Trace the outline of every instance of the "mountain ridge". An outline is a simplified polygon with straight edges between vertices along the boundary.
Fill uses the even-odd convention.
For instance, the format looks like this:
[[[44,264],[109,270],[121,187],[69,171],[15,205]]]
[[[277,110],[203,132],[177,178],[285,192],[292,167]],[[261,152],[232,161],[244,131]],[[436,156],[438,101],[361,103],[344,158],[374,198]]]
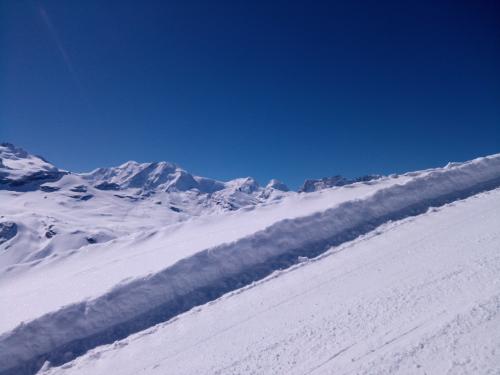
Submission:
[[[141,162],[130,160],[117,166],[105,167],[99,167],[89,172],[74,172],[66,171],[57,167],[41,156],[31,154],[22,148],[4,141],[0,146],[0,185],[22,186],[34,181],[40,181],[45,179],[54,181],[68,173],[80,176],[95,187],[105,190],[121,190],[130,188],[137,189],[137,194],[150,193],[157,189],[168,191],[178,191],[197,190],[203,193],[212,193],[222,190],[227,187],[237,185],[239,181],[243,183],[245,179],[252,179],[259,188],[261,185],[252,177],[236,178],[226,181],[191,174],[176,163],[167,161]],[[354,178],[349,178],[338,175],[316,179],[307,179],[296,191],[300,193],[307,193],[359,182],[366,182],[383,177],[380,175],[373,174]],[[292,191],[284,182],[273,178],[264,186],[263,190],[273,189],[285,192]],[[12,160],[13,156],[19,160],[26,159],[32,159],[23,164],[18,163],[18,168],[11,168],[5,165],[2,160]],[[14,175],[13,171],[17,169],[30,170],[30,166],[33,173],[22,175]],[[248,190],[246,183],[240,191]],[[255,187],[249,190],[255,191]]]

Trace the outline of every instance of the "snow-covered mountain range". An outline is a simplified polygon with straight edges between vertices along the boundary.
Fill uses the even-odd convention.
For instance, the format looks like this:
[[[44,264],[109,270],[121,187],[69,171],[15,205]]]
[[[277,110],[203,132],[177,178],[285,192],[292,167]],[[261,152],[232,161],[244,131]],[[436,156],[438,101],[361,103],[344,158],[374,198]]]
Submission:
[[[487,325],[500,319],[499,259],[498,255],[500,191],[500,154],[426,170],[387,176],[368,176],[352,180],[337,176],[306,182],[299,192],[290,191],[281,181],[273,180],[261,187],[252,177],[223,181],[196,176],[169,162],[140,163],[130,161],[114,168],[100,168],[86,174],[61,170],[47,161],[8,143],[0,144],[0,374],[105,374],[113,371],[122,374],[166,374],[235,373],[433,373],[431,366],[444,366],[436,350],[454,353],[460,350],[469,355],[468,368],[483,368],[493,373],[500,337]],[[466,336],[477,346],[452,344]],[[204,358],[192,359],[199,351]]]
[[[45,257],[56,251],[71,251],[86,245],[110,240],[137,230],[144,230],[188,220],[197,216],[218,214],[243,208],[250,209],[256,205],[271,204],[292,193],[282,181],[274,179],[262,187],[251,177],[222,181],[193,175],[173,163],[166,162],[139,163],[132,160],[116,167],[100,168],[88,173],[75,173],[59,169],[43,158],[29,153],[21,148],[9,143],[1,143],[0,148],[0,193],[5,201],[0,222],[0,243],[7,251],[0,250],[1,265],[10,265]],[[300,191],[309,192],[371,179],[367,178],[352,180],[336,177],[322,180],[307,180]],[[17,238],[6,243],[15,233]]]
[[[56,251],[71,251],[86,245],[107,241],[138,230],[144,230],[188,220],[193,217],[203,215],[212,215],[275,201],[288,194],[288,187],[275,179],[262,188],[251,176],[224,182],[213,179],[192,175],[175,164],[166,162],[140,163],[130,161],[117,167],[100,168],[88,173],[73,173],[59,169],[41,157],[33,155],[20,148],[8,143],[1,143],[0,148],[0,192],[3,204],[0,221],[0,260],[4,266],[46,257]],[[6,243],[15,233],[16,238]]]

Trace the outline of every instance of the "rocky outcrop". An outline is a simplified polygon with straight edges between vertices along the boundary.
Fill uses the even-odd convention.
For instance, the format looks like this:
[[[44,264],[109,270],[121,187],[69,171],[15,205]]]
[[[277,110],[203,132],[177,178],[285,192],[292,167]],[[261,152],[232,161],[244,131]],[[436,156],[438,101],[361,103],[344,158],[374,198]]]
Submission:
[[[366,182],[377,179],[383,177],[379,175],[368,175],[360,177],[353,179],[349,179],[339,175],[336,175],[331,177],[325,177],[321,179],[310,179],[306,180],[302,186],[298,191],[307,193],[321,190],[334,187],[343,186],[359,182]]]
[[[16,223],[8,221],[4,221],[6,222],[0,222],[0,245],[16,236],[17,232],[17,227]]]

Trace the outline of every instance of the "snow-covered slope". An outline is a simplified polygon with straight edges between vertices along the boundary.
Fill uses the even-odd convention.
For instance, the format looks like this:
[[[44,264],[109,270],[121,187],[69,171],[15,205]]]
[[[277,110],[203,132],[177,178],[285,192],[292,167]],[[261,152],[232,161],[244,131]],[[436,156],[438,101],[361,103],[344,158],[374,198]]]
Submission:
[[[167,162],[141,163],[130,161],[117,167],[100,168],[88,173],[73,173],[61,170],[45,160],[9,143],[1,143],[0,151],[0,270],[40,260],[55,253],[74,251],[88,245],[105,242],[130,234],[186,221],[198,216],[215,215],[263,204],[272,204],[292,194],[284,183],[273,179],[264,188],[252,177],[223,181],[192,175],[175,164]]]
[[[61,173],[57,179],[39,180],[33,189],[21,190],[11,187],[0,189],[0,306],[10,306],[2,311],[0,319],[0,374],[33,374],[46,361],[61,365],[99,345],[110,343],[173,318],[195,306],[201,305],[266,277],[273,273],[342,246],[393,222],[424,214],[432,207],[437,207],[500,187],[500,154],[463,163],[453,163],[445,167],[374,179],[321,190],[307,194],[290,192],[280,181],[272,181],[263,188],[251,177],[224,182],[193,176],[171,163],[127,163],[115,168],[99,169],[88,174]],[[26,153],[18,159],[30,159],[30,155]]]
[[[428,211],[419,217],[385,225],[375,232],[332,250],[314,261],[305,261],[292,269],[274,274],[265,280],[226,296],[167,322],[107,346],[98,347],[82,357],[59,368],[48,369],[44,374],[62,375],[141,374],[385,374],[498,374],[500,367],[500,224],[500,189]]]
[[[144,163],[128,162],[118,167],[98,169],[90,173],[78,174],[62,171],[43,159],[33,155],[11,144],[3,143],[0,147],[0,270],[40,260],[55,253],[70,252],[86,246],[109,241],[123,236],[185,221],[197,216],[219,214],[244,207],[278,200],[287,195],[285,185],[269,185],[263,189],[251,177],[224,182],[192,175],[171,163]]]

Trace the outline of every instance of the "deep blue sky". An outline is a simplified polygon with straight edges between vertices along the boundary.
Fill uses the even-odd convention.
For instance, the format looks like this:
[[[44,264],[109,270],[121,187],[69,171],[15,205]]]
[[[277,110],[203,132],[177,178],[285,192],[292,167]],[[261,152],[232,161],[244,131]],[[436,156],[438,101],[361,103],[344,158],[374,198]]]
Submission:
[[[500,1],[488,1],[278,1],[139,1],[110,1],[0,0],[0,140],[10,141],[45,157],[62,168],[79,171],[118,164],[131,159],[141,161],[172,160],[193,173],[223,179],[252,175],[262,183],[274,176],[296,188],[304,179],[339,174],[350,176],[404,171],[440,165],[500,151]]]

